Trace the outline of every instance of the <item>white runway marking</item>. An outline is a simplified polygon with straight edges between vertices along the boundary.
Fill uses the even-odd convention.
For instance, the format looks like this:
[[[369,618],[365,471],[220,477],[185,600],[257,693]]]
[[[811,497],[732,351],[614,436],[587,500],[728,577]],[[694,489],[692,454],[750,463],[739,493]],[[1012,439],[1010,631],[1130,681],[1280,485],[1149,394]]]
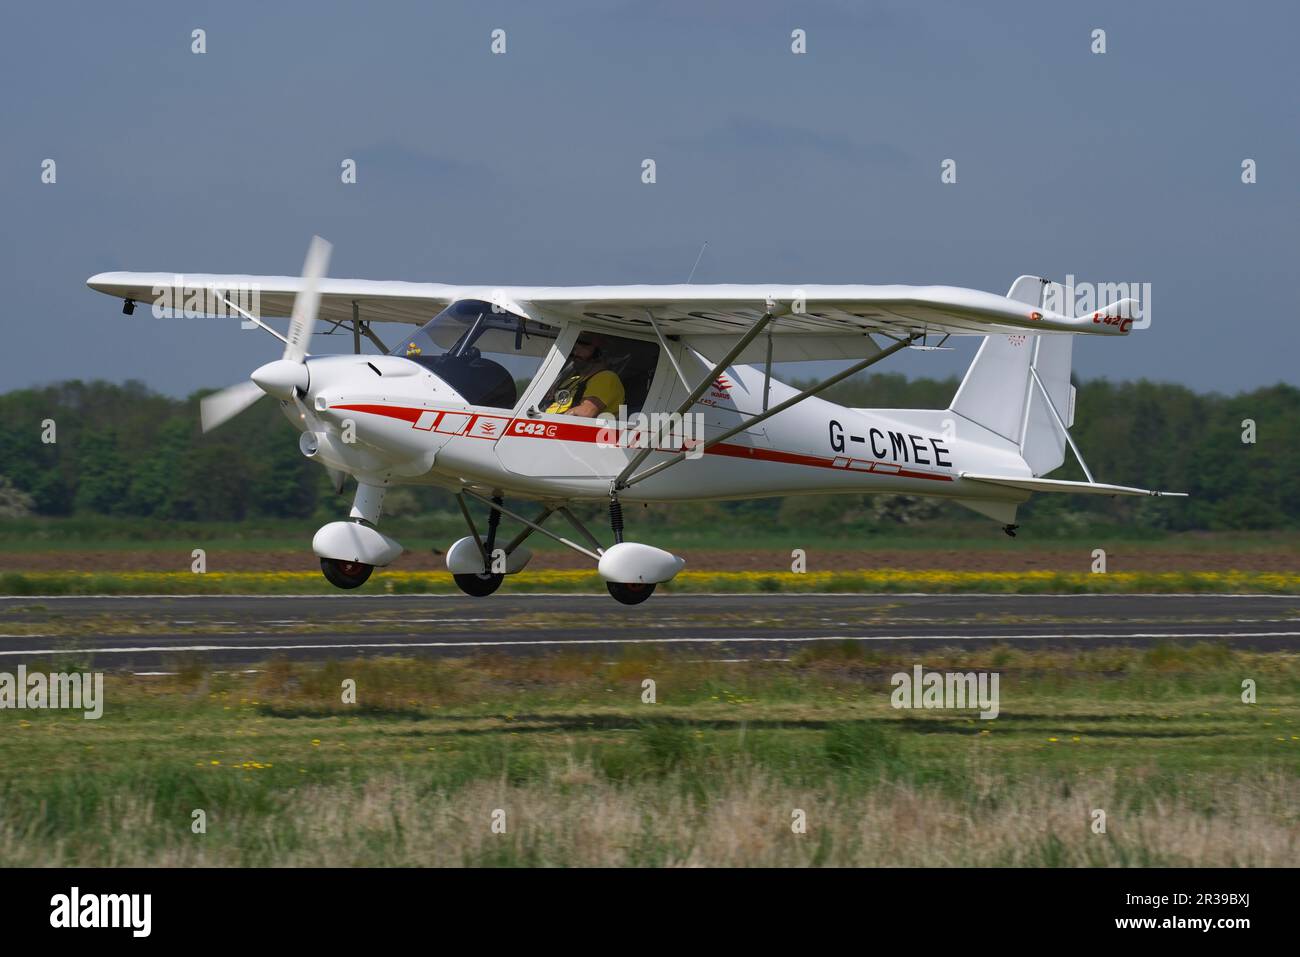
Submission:
[[[357,620],[358,624],[384,624],[391,625],[396,624],[400,625],[425,623],[438,624],[454,624],[477,623],[495,620],[487,618],[400,618],[380,619],[369,618]]]

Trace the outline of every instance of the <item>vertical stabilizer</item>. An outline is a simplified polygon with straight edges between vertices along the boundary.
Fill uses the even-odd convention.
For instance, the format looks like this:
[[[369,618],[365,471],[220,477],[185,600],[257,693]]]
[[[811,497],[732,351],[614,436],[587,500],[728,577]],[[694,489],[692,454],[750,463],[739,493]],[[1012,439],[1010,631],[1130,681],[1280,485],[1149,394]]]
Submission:
[[[1018,446],[1034,476],[1047,474],[1064,463],[1066,438],[1047,404],[1049,399],[1066,428],[1073,422],[1074,389],[1070,383],[1072,336],[1067,334],[1043,335],[986,335],[951,404],[951,411]],[[1014,282],[1006,297],[1040,307],[1049,293],[1059,302],[1065,302],[1064,288],[1038,277],[1022,276]],[[1034,380],[1035,372],[1042,388]]]

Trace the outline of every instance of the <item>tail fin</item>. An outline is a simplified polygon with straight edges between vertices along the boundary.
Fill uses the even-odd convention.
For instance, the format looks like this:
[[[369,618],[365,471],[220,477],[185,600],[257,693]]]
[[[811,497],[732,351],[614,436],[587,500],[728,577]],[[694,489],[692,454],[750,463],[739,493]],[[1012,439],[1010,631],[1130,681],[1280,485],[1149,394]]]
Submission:
[[[1070,382],[1073,335],[986,335],[950,406],[951,411],[997,435],[1018,448],[1034,476],[1042,476],[1058,468],[1065,460],[1066,440],[1047,402],[1048,398],[1067,429],[1073,423],[1075,390]],[[1064,288],[1039,277],[1023,276],[1014,282],[1006,297],[1040,307],[1048,296],[1064,303]],[[1043,388],[1034,383],[1034,372]]]

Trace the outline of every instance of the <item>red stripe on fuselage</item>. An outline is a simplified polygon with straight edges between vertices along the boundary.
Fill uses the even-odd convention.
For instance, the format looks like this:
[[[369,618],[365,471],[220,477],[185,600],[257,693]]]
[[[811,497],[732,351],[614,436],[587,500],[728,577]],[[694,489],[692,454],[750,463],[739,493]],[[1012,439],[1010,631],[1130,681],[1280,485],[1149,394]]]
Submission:
[[[547,427],[556,426],[553,434],[517,433],[512,428],[519,422],[533,423],[540,420],[515,418],[509,420],[501,435],[469,435],[479,414],[459,412],[471,415],[471,420],[460,434],[464,437],[480,438],[494,441],[505,434],[518,438],[595,443],[600,432],[608,427],[575,423],[547,423]],[[721,443],[706,450],[706,454],[823,468],[832,468],[848,470],[848,466],[836,466],[833,458],[766,448]],[[437,413],[441,410],[370,404],[332,406],[332,410],[354,411],[390,417],[414,424],[425,412]],[[911,470],[892,463],[885,463],[898,471],[880,472],[859,469],[865,474],[880,474],[897,477],[952,482],[952,475]],[[487,418],[508,418],[503,416],[487,416]]]
[[[384,416],[415,423],[425,411],[437,411],[423,409],[373,404],[356,404],[331,407],[331,411],[335,410],[354,411]]]

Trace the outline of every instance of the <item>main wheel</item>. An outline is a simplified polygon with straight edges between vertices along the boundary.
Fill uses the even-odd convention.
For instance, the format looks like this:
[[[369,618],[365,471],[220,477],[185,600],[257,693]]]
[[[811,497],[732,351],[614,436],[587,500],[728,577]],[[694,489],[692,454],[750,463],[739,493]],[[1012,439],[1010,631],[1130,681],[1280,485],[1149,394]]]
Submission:
[[[339,588],[349,589],[358,587],[367,581],[374,569],[374,565],[358,562],[352,562],[323,558],[320,561],[323,573],[329,582]]]
[[[464,593],[473,597],[485,597],[495,592],[500,586],[504,578],[504,574],[454,574],[453,577],[457,585]]]
[[[636,605],[642,603],[652,595],[656,587],[655,583],[627,583],[607,582],[607,588],[611,596],[621,603],[628,605]]]

